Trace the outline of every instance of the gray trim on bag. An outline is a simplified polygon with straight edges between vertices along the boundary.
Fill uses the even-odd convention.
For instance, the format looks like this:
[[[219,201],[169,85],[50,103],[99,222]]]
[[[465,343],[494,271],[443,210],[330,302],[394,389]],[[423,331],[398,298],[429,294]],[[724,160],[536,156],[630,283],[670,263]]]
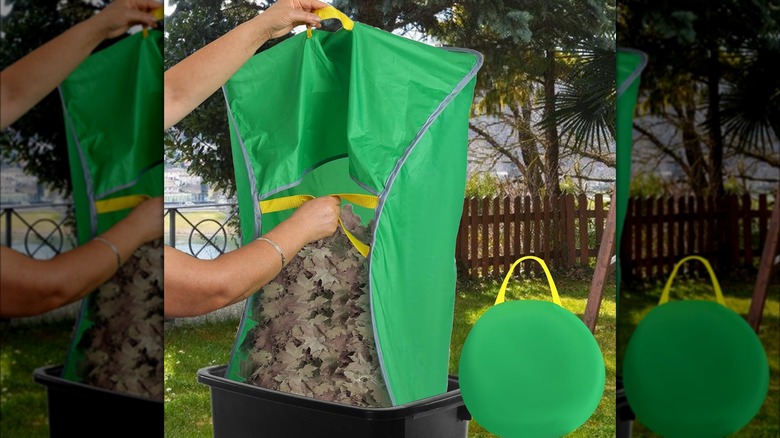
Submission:
[[[85,181],[85,185],[90,214],[90,234],[93,238],[97,233],[97,213],[95,203],[93,183],[82,147],[78,138],[71,118],[67,108],[61,86],[58,86],[58,91],[61,99],[64,117],[70,129],[70,134],[76,146]],[[65,367],[63,367],[63,375],[67,365],[71,363],[71,357],[76,353],[76,335],[81,324],[82,319],[88,310],[88,300],[82,298],[77,322],[74,326],[73,331],[73,336],[66,353]]]
[[[255,235],[252,239],[259,237],[261,233],[262,219],[262,212],[260,211],[257,188],[253,170],[243,139],[240,134],[236,121],[232,113],[226,88],[223,84],[222,89],[226,104],[228,116],[229,117],[243,154],[247,171],[249,178],[251,196],[254,201],[253,203],[255,222]]]
[[[369,187],[355,178],[351,175],[350,176],[350,177],[353,181],[355,183],[361,188],[365,190],[375,196],[379,197],[379,192],[374,189],[370,187]]]
[[[387,179],[384,189],[379,198],[374,217],[374,231],[370,248],[368,273],[369,281],[369,296],[372,326],[374,333],[375,345],[381,370],[392,404],[396,407],[396,400],[389,384],[385,368],[385,364],[377,332],[373,295],[373,279],[372,274],[373,262],[371,255],[376,243],[376,232],[386,200],[401,169],[410,155],[432,124],[450,103],[476,75],[483,63],[484,59],[483,55],[479,52],[469,49],[444,47],[443,50],[474,54],[477,60],[475,64],[469,72],[455,87],[450,93],[438,106],[426,121],[404,153]]]
[[[117,192],[131,187],[137,184],[146,173],[156,167],[164,163],[162,159],[158,161],[151,164],[145,168],[140,171],[135,179],[127,183],[117,187],[108,190],[102,193],[94,196],[97,199],[102,199],[112,194]]]
[[[640,56],[641,60],[640,65],[636,67],[634,71],[627,77],[616,91],[616,96],[619,97],[628,89],[635,80],[639,77],[646,66],[648,61],[648,57],[646,53],[639,50],[628,48],[618,48],[617,50],[618,52],[622,51],[623,52],[635,54]]]
[[[257,199],[257,192],[253,169],[252,169],[246,148],[238,130],[238,126],[232,113],[228,99],[226,87],[223,84],[222,89],[226,104],[227,113],[232,123],[233,129],[238,139],[245,162],[249,178],[251,197],[254,201],[253,203],[255,223],[255,235],[253,239],[260,237],[262,221],[262,216]],[[247,317],[253,303],[254,293],[245,300],[245,305],[242,317],[240,321],[236,338],[228,361],[228,372],[231,368],[240,370],[241,364],[235,362],[235,356],[241,345],[240,335],[244,332]]]
[[[262,201],[274,195],[297,186],[300,185],[308,174],[319,167],[332,161],[335,161],[343,158],[347,158],[349,154],[341,154],[327,159],[319,162],[304,170],[298,180],[288,184],[281,186],[261,195],[259,195],[258,200]]]
[[[65,119],[70,129],[71,136],[76,146],[79,156],[80,163],[82,168],[86,189],[90,213],[90,234],[92,238],[97,234],[98,226],[98,215],[96,210],[95,201],[94,186],[87,162],[80,142],[76,134],[76,131],[65,103],[65,99],[62,90],[61,86],[58,86],[58,90],[61,100]]]

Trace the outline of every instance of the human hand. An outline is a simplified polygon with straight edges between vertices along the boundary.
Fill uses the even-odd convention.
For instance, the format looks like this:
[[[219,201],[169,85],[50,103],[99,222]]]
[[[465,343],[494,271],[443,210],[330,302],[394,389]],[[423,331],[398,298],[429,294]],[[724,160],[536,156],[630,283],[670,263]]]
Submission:
[[[268,39],[278,38],[287,34],[296,26],[301,25],[306,25],[314,27],[321,27],[320,19],[316,14],[310,13],[314,10],[331,6],[318,0],[279,0],[256,18],[264,24],[263,31],[267,33]]]
[[[140,204],[133,209],[126,218],[132,225],[137,232],[143,243],[161,238],[163,234],[163,197],[159,196],[145,201]]]
[[[288,220],[292,228],[306,237],[306,243],[312,242],[333,235],[338,225],[338,220],[340,212],[340,198],[333,196],[326,196],[307,201],[299,207]]]
[[[151,11],[163,7],[162,3],[152,0],[114,0],[107,6],[92,18],[98,30],[103,36],[104,39],[113,38],[125,33],[129,27],[137,24],[141,24],[150,27],[157,27],[157,21]]]

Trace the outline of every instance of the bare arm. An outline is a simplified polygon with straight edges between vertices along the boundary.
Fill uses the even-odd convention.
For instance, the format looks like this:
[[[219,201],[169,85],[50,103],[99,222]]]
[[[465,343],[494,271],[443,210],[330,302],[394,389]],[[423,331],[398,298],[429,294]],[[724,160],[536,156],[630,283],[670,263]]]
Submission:
[[[164,254],[165,284],[165,317],[187,317],[201,315],[245,299],[276,277],[281,269],[281,257],[274,247],[264,241],[256,241],[212,260],[200,260],[166,245]],[[323,197],[306,202],[287,220],[280,224],[264,236],[279,245],[288,261],[298,253],[304,245],[333,234],[338,224],[339,200],[333,197]]]
[[[285,35],[295,26],[305,24],[316,27],[320,26],[320,18],[310,11],[329,6],[317,0],[280,0],[253,19],[243,23],[221,37],[202,48],[166,71],[164,75],[164,129],[170,128],[192,111],[225,83],[267,40]]]
[[[85,244],[48,260],[35,260],[5,246],[0,246],[0,316],[5,317],[31,316],[54,309],[82,298],[112,277],[117,269],[116,256],[111,248],[103,242],[93,240]],[[141,244],[162,237],[162,198],[158,197],[147,201],[137,207],[125,218],[100,236],[114,245],[125,262]]]
[[[151,0],[116,0],[98,14],[74,26],[62,34],[40,47],[5,69],[0,74],[0,129],[4,129],[23,115],[59,85],[104,39],[118,36],[127,31],[130,26],[140,24],[155,27],[156,23],[154,16],[148,12],[161,6],[158,2]]]

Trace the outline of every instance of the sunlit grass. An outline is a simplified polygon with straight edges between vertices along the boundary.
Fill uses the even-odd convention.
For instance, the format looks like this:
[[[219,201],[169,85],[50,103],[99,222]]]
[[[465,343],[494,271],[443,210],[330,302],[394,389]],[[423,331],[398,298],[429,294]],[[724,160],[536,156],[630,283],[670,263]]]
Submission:
[[[759,337],[767,353],[770,369],[770,379],[769,392],[760,411],[749,424],[730,437],[750,438],[775,437],[780,436],[780,286],[776,281],[770,287],[762,318]],[[618,335],[618,363],[621,363],[628,341],[637,325],[658,303],[663,289],[663,284],[656,282],[623,289],[621,293],[618,320],[620,328]],[[670,300],[688,299],[705,300],[714,300],[715,294],[708,278],[697,279],[679,278],[674,281]],[[728,307],[743,316],[747,316],[753,292],[754,284],[750,282],[721,281],[721,287]],[[632,438],[654,438],[658,436],[647,429],[638,420],[633,423]]]
[[[236,320],[196,325],[189,325],[178,327],[166,327],[165,336],[165,437],[212,437],[210,396],[209,387],[197,382],[197,370],[204,367],[227,363],[238,325]]]
[[[64,363],[73,328],[73,321],[60,321],[32,326],[23,326],[13,327],[7,322],[0,322],[0,397],[0,437],[49,437],[47,401],[47,391],[46,387],[33,381],[33,371],[39,367]]]

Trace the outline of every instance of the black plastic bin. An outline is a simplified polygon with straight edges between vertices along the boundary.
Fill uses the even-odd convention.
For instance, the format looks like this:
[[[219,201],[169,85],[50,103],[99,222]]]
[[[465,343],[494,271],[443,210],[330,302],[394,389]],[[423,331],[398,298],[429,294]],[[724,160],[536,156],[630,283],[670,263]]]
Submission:
[[[226,364],[199,369],[197,381],[210,387],[214,438],[258,437],[269,438],[308,438],[313,437],[336,438],[466,438],[468,422],[471,418],[463,402],[456,377],[450,376],[448,389],[446,393],[404,405],[387,408],[363,408],[313,399],[266,389],[224,378]]]
[[[139,437],[164,437],[164,403],[127,394],[123,394],[71,381],[61,378],[62,365],[56,365],[37,368],[33,374],[34,381],[47,387],[50,437],[97,437],[116,436]],[[113,425],[114,429],[110,431],[100,425]]]

